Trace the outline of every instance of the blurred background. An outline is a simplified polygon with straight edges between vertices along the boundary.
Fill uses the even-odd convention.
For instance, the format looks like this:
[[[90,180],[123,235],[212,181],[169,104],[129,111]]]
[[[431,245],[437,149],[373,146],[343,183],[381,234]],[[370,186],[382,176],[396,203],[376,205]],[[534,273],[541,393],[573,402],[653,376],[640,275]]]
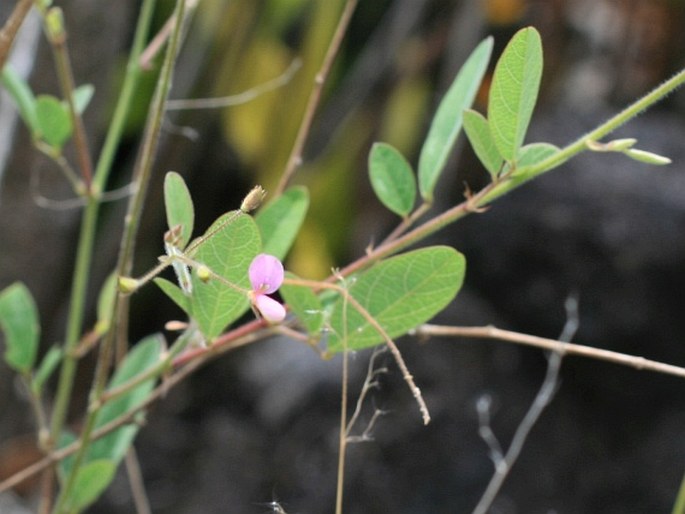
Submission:
[[[685,2],[674,0],[360,0],[328,82],[294,183],[308,186],[311,196],[309,216],[286,265],[301,276],[318,279],[362,254],[369,243],[380,240],[400,221],[376,201],[367,180],[366,156],[373,141],[390,142],[415,163],[435,108],[464,60],[481,39],[492,33],[497,54],[518,28],[532,24],[541,32],[545,57],[542,91],[527,140],[566,145],[685,66]],[[496,202],[486,213],[474,215],[436,234],[431,241],[452,245],[466,255],[468,266],[464,289],[438,320],[446,324],[497,326],[556,339],[565,323],[564,299],[574,294],[579,300],[577,342],[685,366],[685,98],[680,91],[617,132],[615,137],[637,137],[640,147],[672,158],[673,164],[657,169],[616,155],[586,154]],[[275,339],[235,351],[206,366],[152,409],[136,444],[153,513],[194,514],[271,512],[270,502],[278,500],[289,514],[331,512],[334,506],[341,362],[324,362],[298,342]],[[177,99],[232,95],[277,78],[298,58],[303,64],[287,84],[245,104],[222,109],[169,112],[144,219],[135,268],[141,273],[152,267],[161,251],[164,220],[161,183],[166,170],[178,171],[187,179],[196,205],[198,231],[226,210],[234,209],[254,183],[273,190],[288,158],[309,92],[344,4],[342,0],[205,0],[200,3],[188,31],[171,97]],[[430,408],[434,422],[425,427],[391,357],[379,357],[388,370],[363,411],[361,431],[376,407],[386,412],[373,429],[373,440],[348,448],[345,513],[455,513],[472,511],[494,471],[486,445],[479,437],[475,402],[486,393],[492,398],[492,428],[506,447],[543,379],[547,362],[545,353],[500,342],[403,338],[398,344]],[[559,391],[535,428],[494,505],[492,513],[669,513],[685,469],[685,384],[682,380],[569,356],[563,361]],[[4,95],[0,100],[0,289],[20,278],[29,286],[39,304],[45,348],[63,337],[79,210],[39,208],[35,198],[68,199],[71,193],[53,164],[35,152]],[[139,2],[118,0],[116,8],[87,0],[63,1],[77,83],[94,83],[97,93],[85,116],[91,145],[98,152],[122,76]],[[3,362],[0,366],[0,474],[2,479],[34,459],[29,412]],[[488,177],[462,138],[440,184],[433,214],[461,201],[465,189],[484,186]],[[14,56],[37,92],[57,92],[50,53],[36,24],[29,22]],[[160,329],[182,313],[152,285],[133,297],[132,342]],[[111,189],[127,184],[157,71],[147,73],[112,178]],[[114,265],[124,207],[122,201],[104,207],[91,296]],[[133,512],[133,503],[124,473],[91,512],[114,514]],[[369,352],[353,355],[352,400],[366,373]],[[73,423],[89,386],[92,361],[85,359]],[[2,501],[29,504],[35,491],[30,482]],[[155,25],[160,29],[174,5],[160,0]],[[0,3],[0,20],[4,23],[14,2]],[[484,113],[488,91],[484,87],[475,107]]]

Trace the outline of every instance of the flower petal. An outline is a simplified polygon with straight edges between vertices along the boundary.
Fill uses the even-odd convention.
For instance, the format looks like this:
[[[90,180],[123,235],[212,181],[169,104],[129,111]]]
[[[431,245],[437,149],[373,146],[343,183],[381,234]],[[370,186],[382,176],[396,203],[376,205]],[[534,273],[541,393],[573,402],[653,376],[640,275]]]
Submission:
[[[277,301],[267,296],[259,294],[254,298],[254,304],[264,319],[271,323],[277,323],[283,321],[286,315],[285,307]]]
[[[249,268],[249,277],[253,292],[267,294],[275,292],[279,288],[283,281],[284,277],[284,269],[282,264],[279,259],[271,255],[265,254],[259,254],[253,260]]]

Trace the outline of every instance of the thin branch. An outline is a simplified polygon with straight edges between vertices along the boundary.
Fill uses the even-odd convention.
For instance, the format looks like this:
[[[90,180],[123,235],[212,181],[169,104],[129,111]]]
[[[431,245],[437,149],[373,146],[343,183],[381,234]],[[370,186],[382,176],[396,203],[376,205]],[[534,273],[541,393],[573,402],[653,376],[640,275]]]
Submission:
[[[388,371],[387,367],[382,367],[376,368],[376,360],[381,354],[387,351],[387,346],[377,346],[374,350],[369,360],[366,376],[357,401],[355,409],[347,425],[346,434],[349,440],[368,440],[368,435],[370,431],[369,425],[375,424],[376,418],[383,412],[379,410],[375,411],[372,419],[360,438],[355,438],[349,435],[360,415],[364,402],[370,391],[377,388],[379,384],[377,378],[380,375]]]
[[[15,6],[10,16],[0,31],[0,70],[3,69],[9,55],[12,45],[21,26],[33,4],[33,0],[19,0]]]
[[[132,494],[136,510],[136,514],[152,514],[149,500],[145,488],[138,457],[134,446],[132,445],[129,449],[126,455],[125,460],[126,467]]]
[[[285,168],[278,185],[274,192],[274,196],[280,195],[284,190],[302,161],[302,154],[305,142],[311,128],[315,112],[320,100],[322,89],[339,49],[357,4],[357,0],[347,0],[342,14],[328,48],[320,69],[314,78],[314,82],[296,138]]]
[[[244,104],[258,97],[263,94],[274,90],[287,84],[301,67],[303,62],[297,57],[282,74],[273,79],[242,92],[238,94],[213,98],[187,99],[167,100],[166,111],[201,109],[215,109]]]
[[[218,347],[214,345],[199,355],[195,354],[193,359],[155,388],[147,398],[139,405],[93,431],[88,439],[89,443],[98,439],[127,424],[131,424],[137,414],[165,396],[168,391],[217,356],[264,338],[271,333],[271,329],[261,331],[257,330],[252,326],[250,331],[242,331],[236,336],[237,330],[222,336],[223,344]],[[54,451],[45,457],[8,478],[0,483],[0,493],[17,485],[59,461],[79,451],[82,446],[83,439],[79,439],[69,445]]]
[[[541,348],[563,354],[581,356],[606,361],[640,370],[645,370],[685,378],[685,368],[623,353],[550,339],[497,328],[493,326],[469,327],[459,327],[425,324],[411,332],[417,336],[437,336],[460,337],[487,339],[492,339]]]
[[[483,401],[478,402],[478,409],[480,425],[479,431],[490,448],[495,468],[495,472],[480,500],[472,514],[486,514],[518,457],[533,427],[537,422],[544,410],[551,401],[557,389],[561,363],[563,356],[563,352],[553,352],[549,354],[546,374],[543,382],[534,400],[517,429],[505,455],[502,455],[501,449],[489,423],[489,402]],[[578,319],[577,299],[571,295],[565,302],[567,320],[563,328],[560,338],[568,341],[575,335],[579,323]]]

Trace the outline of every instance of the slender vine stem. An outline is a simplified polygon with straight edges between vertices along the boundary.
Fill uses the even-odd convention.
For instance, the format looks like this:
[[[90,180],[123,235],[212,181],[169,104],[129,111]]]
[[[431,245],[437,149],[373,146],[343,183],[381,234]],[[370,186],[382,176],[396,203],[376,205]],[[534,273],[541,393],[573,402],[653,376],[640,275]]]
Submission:
[[[63,97],[66,101],[74,132],[74,142],[82,180],[85,186],[85,191],[77,191],[77,193],[89,195],[93,195],[92,186],[93,170],[92,161],[82,117],[76,108],[73,93],[76,87],[70,58],[67,46],[67,35],[64,29],[61,8],[51,8],[46,15],[46,23],[56,65],[57,73]],[[51,18],[59,21],[51,22],[47,18]]]
[[[347,0],[341,16],[334,33],[321,66],[314,79],[314,83],[308,99],[302,121],[300,125],[284,171],[274,192],[275,197],[279,196],[284,190],[302,161],[302,154],[304,146],[310,131],[315,113],[320,100],[322,90],[348,27],[357,4],[359,0]]]
[[[65,343],[65,355],[60,373],[51,421],[51,436],[52,446],[58,440],[65,420],[71,396],[76,368],[76,359],[74,352],[80,339],[89,274],[91,266],[99,208],[99,199],[91,194],[88,200],[81,223],[72,285]],[[103,148],[94,174],[94,189],[102,192],[106,183],[130,108],[140,73],[137,65],[138,57],[143,48],[149,29],[156,0],[145,0],[141,8],[136,29],[125,80]]]

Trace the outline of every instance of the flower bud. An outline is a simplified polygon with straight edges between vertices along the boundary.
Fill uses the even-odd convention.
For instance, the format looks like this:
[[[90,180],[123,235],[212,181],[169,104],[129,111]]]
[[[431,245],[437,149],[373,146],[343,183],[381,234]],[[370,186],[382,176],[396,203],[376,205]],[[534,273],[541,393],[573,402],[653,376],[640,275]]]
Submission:
[[[139,281],[131,277],[119,277],[118,282],[118,287],[120,292],[128,294],[135,292],[139,286]]]
[[[261,204],[263,200],[266,195],[266,192],[261,186],[257,185],[248,193],[242,202],[240,208],[241,212],[247,213],[251,212],[258,208]]]

